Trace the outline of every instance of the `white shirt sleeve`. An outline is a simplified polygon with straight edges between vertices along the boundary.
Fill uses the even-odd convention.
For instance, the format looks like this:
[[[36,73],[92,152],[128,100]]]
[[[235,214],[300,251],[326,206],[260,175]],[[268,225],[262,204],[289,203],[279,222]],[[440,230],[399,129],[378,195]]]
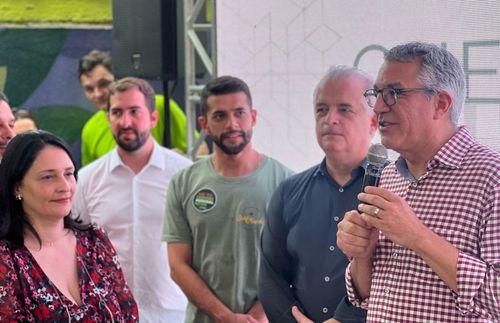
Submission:
[[[82,177],[77,183],[76,191],[73,197],[73,201],[71,215],[73,218],[77,218],[82,221],[83,224],[87,224],[91,223],[91,220],[85,195],[85,181]]]

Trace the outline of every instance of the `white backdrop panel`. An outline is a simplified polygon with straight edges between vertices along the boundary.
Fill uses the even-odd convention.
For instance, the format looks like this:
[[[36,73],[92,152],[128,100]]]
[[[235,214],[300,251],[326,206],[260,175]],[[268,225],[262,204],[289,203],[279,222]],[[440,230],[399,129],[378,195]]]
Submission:
[[[324,0],[217,0],[218,75],[228,74],[240,77],[249,83],[254,99],[254,105],[258,112],[258,120],[254,135],[255,146],[261,151],[280,160],[298,172],[318,162],[324,157],[315,140],[312,95],[315,86],[329,66],[337,64],[356,65],[375,76],[382,61],[382,51],[398,44],[414,40],[430,42],[446,47],[459,59],[468,77],[468,98],[462,122],[468,125],[475,136],[495,150],[500,151],[500,1],[464,1],[454,0],[430,1],[360,0],[354,1]]]

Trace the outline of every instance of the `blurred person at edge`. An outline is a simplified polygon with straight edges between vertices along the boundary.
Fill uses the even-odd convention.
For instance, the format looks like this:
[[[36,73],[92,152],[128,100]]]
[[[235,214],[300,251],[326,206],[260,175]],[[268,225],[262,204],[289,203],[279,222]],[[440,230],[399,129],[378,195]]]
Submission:
[[[6,148],[11,139],[16,135],[15,129],[14,128],[15,118],[9,105],[8,97],[2,92],[0,92],[0,162],[2,158]]]
[[[76,184],[75,167],[67,146],[61,139],[45,131],[31,131],[15,136],[7,148],[0,169],[0,274],[0,322],[46,321],[57,322],[85,321],[102,322],[138,322],[138,310],[132,295],[126,283],[113,247],[103,230],[96,227],[82,225],[80,221],[69,216]]]
[[[118,80],[109,86],[109,104],[107,110],[107,115],[112,132],[117,144],[116,148],[80,170],[73,212],[80,215],[83,221],[93,221],[106,230],[118,253],[126,279],[137,301],[142,322],[180,322],[184,320],[187,301],[181,290],[172,280],[166,255],[167,251],[166,243],[161,240],[162,225],[164,216],[167,190],[170,179],[176,172],[192,164],[190,160],[175,152],[160,146],[152,137],[151,132],[157,121],[158,115],[155,105],[155,92],[146,80],[128,77]]]
[[[29,110],[24,109],[20,108],[15,108],[14,107],[13,112],[15,119],[14,125],[14,129],[18,134],[34,130],[38,130],[38,127],[35,120],[33,115],[31,114]]]
[[[366,311],[350,304],[347,299],[344,276],[349,260],[340,250],[336,243],[337,226],[346,212],[355,208],[359,202],[356,195],[361,191],[366,165],[366,157],[372,138],[378,126],[375,115],[362,96],[366,90],[373,87],[373,79],[358,69],[340,65],[332,67],[319,82],[313,95],[316,126],[316,137],[319,145],[325,154],[323,161],[314,167],[284,180],[273,194],[266,213],[266,219],[261,241],[262,255],[259,284],[259,297],[271,322],[293,322],[292,306],[297,306],[309,317],[318,322],[365,322]]]

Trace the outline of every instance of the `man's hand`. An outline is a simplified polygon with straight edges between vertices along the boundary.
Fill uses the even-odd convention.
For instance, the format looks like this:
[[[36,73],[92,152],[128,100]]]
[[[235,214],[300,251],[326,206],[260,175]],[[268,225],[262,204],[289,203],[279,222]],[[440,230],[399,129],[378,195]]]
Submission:
[[[298,323],[313,323],[313,321],[311,320],[302,313],[297,307],[298,306],[293,306],[292,309],[292,314]]]
[[[364,259],[370,259],[377,245],[379,231],[368,224],[368,223],[361,214],[354,210],[346,213],[343,220],[338,224],[337,239],[337,244],[342,251],[349,257]]]
[[[379,230],[373,227],[364,219],[363,215],[356,211],[350,211],[345,214],[344,219],[338,224],[337,239],[337,244],[342,251],[349,257],[351,257],[350,271],[354,287],[359,298],[364,299],[370,296],[372,269],[372,258],[378,243]]]
[[[457,248],[445,239],[426,227],[415,214],[406,201],[397,195],[385,189],[376,187],[366,187],[365,192],[358,195],[359,200],[367,204],[360,205],[359,209],[363,212],[362,216],[368,224],[380,230],[389,239],[395,243],[412,250],[423,259],[442,280],[454,291],[458,294],[457,277],[457,265],[459,252]]]
[[[298,323],[313,323],[313,321],[311,320],[302,313],[300,311],[297,307],[298,306],[293,306],[292,309],[292,314]],[[333,318],[332,318],[322,322],[325,323],[339,323],[338,321]]]
[[[260,301],[257,300],[247,313],[247,314],[252,316],[257,322],[262,323],[269,323],[269,322],[265,313],[262,305]]]
[[[388,238],[395,243],[410,249],[415,250],[416,246],[423,235],[424,231],[428,230],[415,214],[406,201],[397,195],[385,189],[376,187],[366,187],[365,192],[358,195],[359,200],[365,203],[359,205],[359,210],[363,212],[362,217],[368,224],[380,230]]]
[[[216,323],[260,323],[250,315],[246,314],[234,313],[230,312],[220,318],[215,320]]]

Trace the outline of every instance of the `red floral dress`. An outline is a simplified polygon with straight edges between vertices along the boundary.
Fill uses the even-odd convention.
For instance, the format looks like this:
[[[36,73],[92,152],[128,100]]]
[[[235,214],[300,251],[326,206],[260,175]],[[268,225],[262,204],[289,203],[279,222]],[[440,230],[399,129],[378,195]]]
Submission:
[[[127,285],[116,254],[112,245],[102,229],[91,228],[87,230],[74,230],[77,242],[76,252],[78,276],[82,305],[75,304],[56,289],[29,251],[25,247],[14,249],[7,240],[0,240],[0,322],[36,321],[41,322],[69,322],[68,313],[71,317],[71,321],[86,322],[118,322],[138,322],[138,309],[130,290]]]

